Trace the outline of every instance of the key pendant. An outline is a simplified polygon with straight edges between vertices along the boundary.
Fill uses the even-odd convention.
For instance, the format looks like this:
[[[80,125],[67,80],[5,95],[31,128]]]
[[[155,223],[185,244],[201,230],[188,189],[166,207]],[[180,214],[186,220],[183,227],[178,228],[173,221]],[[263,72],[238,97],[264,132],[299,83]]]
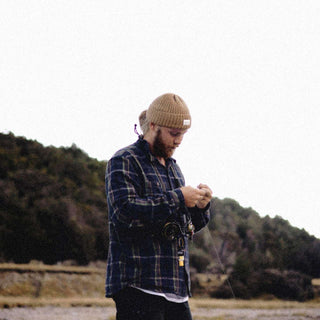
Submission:
[[[179,256],[179,266],[182,267],[184,266],[184,256]]]
[[[178,253],[179,259],[179,267],[183,267],[184,265],[184,252],[183,251],[179,251]]]

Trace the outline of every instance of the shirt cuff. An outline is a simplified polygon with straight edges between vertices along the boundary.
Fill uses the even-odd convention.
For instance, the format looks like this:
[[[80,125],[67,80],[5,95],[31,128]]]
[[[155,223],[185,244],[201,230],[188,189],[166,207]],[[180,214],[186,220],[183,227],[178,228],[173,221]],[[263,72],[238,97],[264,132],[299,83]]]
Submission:
[[[210,202],[206,205],[207,206],[203,208],[199,208],[196,206],[197,209],[202,212],[206,212],[210,207],[211,202],[209,201]]]

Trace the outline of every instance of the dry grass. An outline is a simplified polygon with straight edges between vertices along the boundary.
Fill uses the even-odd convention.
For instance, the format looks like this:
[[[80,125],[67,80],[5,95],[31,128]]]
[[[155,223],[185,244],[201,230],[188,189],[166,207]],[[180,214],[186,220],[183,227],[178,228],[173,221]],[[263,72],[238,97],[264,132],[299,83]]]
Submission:
[[[230,299],[226,300],[220,299],[209,299],[195,298],[190,300],[190,306],[194,308],[204,308],[213,309],[217,308],[222,309],[282,309],[295,308],[299,309],[304,308],[320,308],[320,300],[312,300],[308,302],[286,301],[276,299],[268,301],[264,300],[254,299],[250,300]]]
[[[16,264],[4,263],[0,265],[0,273],[2,273],[1,284],[0,308],[53,306],[63,307],[86,306],[90,306],[107,307],[114,306],[113,300],[104,298],[104,277],[105,269],[93,267],[87,267],[35,264]],[[320,297],[316,295],[316,299],[304,303],[293,301],[285,301],[273,299],[248,300],[243,300],[233,299],[227,300],[198,297],[190,299],[190,306],[194,309],[202,308],[213,309],[257,309],[320,308]],[[198,274],[197,278],[200,284],[204,286],[217,286],[226,279],[224,277],[218,278],[213,275],[211,276]],[[312,284],[320,288],[320,279],[313,279]]]
[[[320,279],[313,279],[312,282],[313,286],[320,286]]]
[[[199,273],[195,276],[201,286],[208,286],[208,285],[217,287],[221,285],[228,277],[227,275],[223,275],[207,274],[203,274]]]
[[[105,270],[103,269],[91,267],[68,266],[58,265],[31,264],[19,264],[4,263],[0,264],[0,271],[5,272],[3,271],[28,272],[38,272],[61,273],[73,273],[80,274],[105,273]]]
[[[94,307],[113,307],[114,303],[112,299],[100,298],[84,298],[80,297],[76,298],[41,298],[19,297],[0,297],[0,308],[28,307],[42,307],[46,306],[67,307],[77,307],[81,306]]]
[[[213,299],[193,298],[189,300],[191,309],[195,310],[199,308],[210,309],[264,309],[268,310],[281,309],[307,309],[320,308],[320,301],[300,302],[276,300],[269,301],[261,300],[237,300],[231,299],[227,300]],[[114,307],[114,303],[112,299],[100,298],[84,298],[80,297],[74,298],[41,298],[19,297],[0,297],[0,308],[29,307],[58,306],[56,307],[77,307],[81,306],[92,307]]]
[[[79,297],[96,298],[104,298],[104,288],[105,276],[101,273],[84,273],[74,272],[70,273],[62,272],[44,272],[40,271],[36,272],[30,272],[4,271],[0,273],[0,296],[40,298],[48,299],[53,298],[75,298]]]

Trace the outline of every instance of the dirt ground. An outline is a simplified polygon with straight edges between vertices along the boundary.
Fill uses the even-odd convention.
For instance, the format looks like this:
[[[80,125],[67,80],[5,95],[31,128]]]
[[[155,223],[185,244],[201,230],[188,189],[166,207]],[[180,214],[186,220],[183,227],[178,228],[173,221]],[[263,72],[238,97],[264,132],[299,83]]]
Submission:
[[[22,308],[0,309],[0,320],[85,320],[115,320],[115,309],[112,307],[74,307],[70,308],[52,307],[41,307],[39,308]],[[261,309],[212,309],[198,308],[192,311],[193,317],[194,320],[272,320],[290,320],[315,319],[320,320],[320,308],[304,309],[275,309],[271,310]]]

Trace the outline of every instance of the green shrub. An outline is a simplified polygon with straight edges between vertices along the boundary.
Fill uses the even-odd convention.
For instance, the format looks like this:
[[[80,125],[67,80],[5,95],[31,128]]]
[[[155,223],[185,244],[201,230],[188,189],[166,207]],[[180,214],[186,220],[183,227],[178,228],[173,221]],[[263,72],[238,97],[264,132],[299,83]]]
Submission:
[[[312,283],[310,277],[295,271],[282,271],[274,269],[267,269],[254,272],[247,278],[240,281],[238,277],[233,274],[228,280],[223,283],[218,289],[211,293],[211,296],[217,298],[231,298],[232,296],[231,286],[236,297],[244,299],[253,298],[257,297],[261,295],[270,294],[278,298],[288,300],[306,301],[312,299],[314,295]]]

